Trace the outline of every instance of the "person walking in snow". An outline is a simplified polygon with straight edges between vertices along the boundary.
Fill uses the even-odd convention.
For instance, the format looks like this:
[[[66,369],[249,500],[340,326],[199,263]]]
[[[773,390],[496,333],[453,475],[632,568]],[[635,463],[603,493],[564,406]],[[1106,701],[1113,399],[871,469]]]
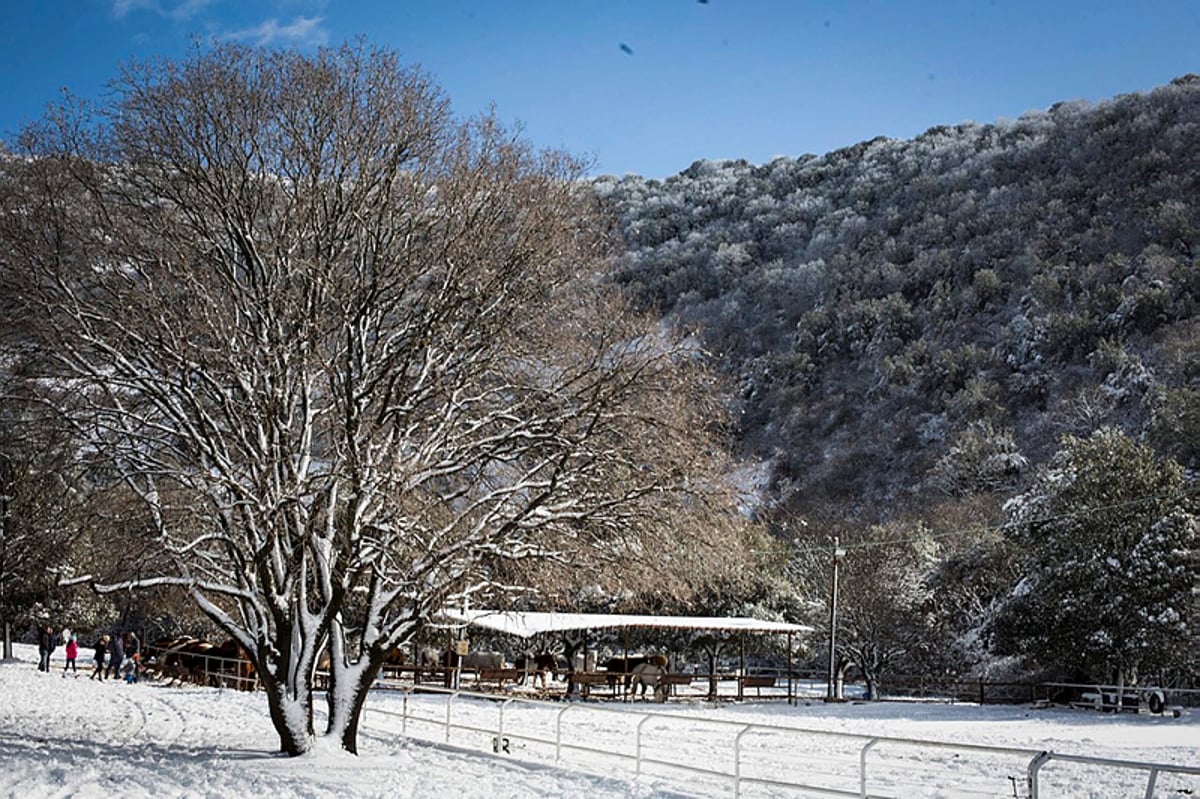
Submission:
[[[46,625],[39,635],[39,655],[40,657],[38,669],[43,672],[49,672],[49,667],[50,657],[56,645],[54,632],[50,625]]]
[[[120,671],[122,663],[124,659],[124,649],[121,634],[115,634],[111,636],[108,646],[109,652],[109,662],[105,672],[105,679],[112,677],[120,678]]]
[[[108,635],[102,635],[97,641],[94,646],[94,667],[93,672],[89,679],[104,679],[104,675],[105,657],[107,653],[110,639]]]
[[[68,669],[78,676],[76,665],[76,661],[78,654],[78,648],[77,637],[75,633],[71,633],[65,647],[66,661],[63,671],[64,677]]]

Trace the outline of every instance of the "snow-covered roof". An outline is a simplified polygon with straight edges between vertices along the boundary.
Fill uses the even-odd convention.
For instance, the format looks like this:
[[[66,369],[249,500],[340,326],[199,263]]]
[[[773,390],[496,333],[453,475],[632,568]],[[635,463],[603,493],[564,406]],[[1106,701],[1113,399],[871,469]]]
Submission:
[[[528,638],[538,634],[580,630],[645,628],[703,630],[761,633],[802,633],[812,631],[811,626],[740,617],[663,616],[651,615],[505,611],[497,610],[448,610],[440,614],[439,620],[451,624],[467,624],[481,627],[497,632]]]

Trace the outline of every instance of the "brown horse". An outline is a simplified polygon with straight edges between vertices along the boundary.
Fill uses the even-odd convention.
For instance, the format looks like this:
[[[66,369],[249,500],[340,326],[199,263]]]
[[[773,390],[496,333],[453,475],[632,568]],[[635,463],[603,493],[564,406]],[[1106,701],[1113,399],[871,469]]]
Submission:
[[[237,690],[252,691],[257,689],[256,671],[253,662],[243,647],[234,638],[230,638],[208,651],[206,661],[210,684],[221,685],[228,683]]]
[[[209,642],[189,636],[179,636],[170,638],[159,639],[149,644],[146,649],[148,671],[155,672],[166,678],[184,682],[202,682],[205,671],[204,658],[214,647]]]
[[[533,674],[533,686],[536,687],[540,681],[542,689],[548,688],[548,673],[551,679],[557,680],[560,669],[559,660],[555,655],[549,652],[544,651],[535,655],[525,653],[517,657],[514,662],[514,666],[521,674],[518,680],[518,684],[524,685],[527,676]]]

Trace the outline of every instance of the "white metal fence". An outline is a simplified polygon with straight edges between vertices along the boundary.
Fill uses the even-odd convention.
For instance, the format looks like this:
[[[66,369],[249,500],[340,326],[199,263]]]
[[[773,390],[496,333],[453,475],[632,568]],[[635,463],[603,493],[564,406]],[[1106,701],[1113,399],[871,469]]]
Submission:
[[[954,796],[1046,797],[1087,795],[1086,786],[1101,786],[1098,795],[1168,796],[1200,793],[1200,767],[1072,755],[1026,749],[845,733],[715,719],[696,715],[611,708],[592,703],[551,702],[424,687],[402,689],[402,696],[380,694],[363,719],[366,728],[522,759],[612,775],[611,764],[622,764],[633,777],[663,780],[700,795],[764,796],[805,795],[875,797],[944,794],[949,788]]]

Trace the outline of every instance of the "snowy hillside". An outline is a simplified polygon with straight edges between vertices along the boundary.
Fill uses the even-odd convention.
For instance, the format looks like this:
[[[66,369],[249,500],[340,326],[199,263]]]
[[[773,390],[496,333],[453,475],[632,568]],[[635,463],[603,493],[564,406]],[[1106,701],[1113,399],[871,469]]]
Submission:
[[[85,672],[77,679],[60,677],[61,659],[49,675],[37,672],[32,647],[17,647],[20,661],[0,664],[0,796],[25,797],[205,797],[210,796],[399,797],[422,796],[490,797],[565,796],[609,797],[725,796],[728,789],[700,787],[678,779],[636,778],[632,770],[583,761],[573,765],[608,775],[600,776],[439,747],[402,738],[386,711],[398,711],[403,697],[394,691],[372,697],[361,744],[365,754],[357,758],[329,751],[291,760],[273,752],[276,740],[262,696],[205,688],[91,682]],[[715,707],[701,702],[674,702],[666,706],[642,704],[620,706],[631,712],[647,711],[817,730],[991,745],[1188,765],[1200,764],[1200,717],[1190,711],[1179,719],[1144,715],[1117,717],[1081,711],[960,705],[890,703],[787,706],[779,702]],[[1145,774],[1060,771],[1048,781],[1058,795],[1105,797],[1143,794]],[[965,796],[966,755],[935,761],[922,791],[904,795]],[[595,741],[606,735],[597,702],[572,715],[575,734]],[[1200,777],[1162,776],[1159,796],[1200,790]],[[788,754],[819,768],[824,746],[814,738]],[[658,742],[684,760],[698,738],[690,733]],[[432,696],[420,715],[436,717],[445,700]],[[1021,776],[1018,760],[994,781],[1007,787],[1009,773]]]

